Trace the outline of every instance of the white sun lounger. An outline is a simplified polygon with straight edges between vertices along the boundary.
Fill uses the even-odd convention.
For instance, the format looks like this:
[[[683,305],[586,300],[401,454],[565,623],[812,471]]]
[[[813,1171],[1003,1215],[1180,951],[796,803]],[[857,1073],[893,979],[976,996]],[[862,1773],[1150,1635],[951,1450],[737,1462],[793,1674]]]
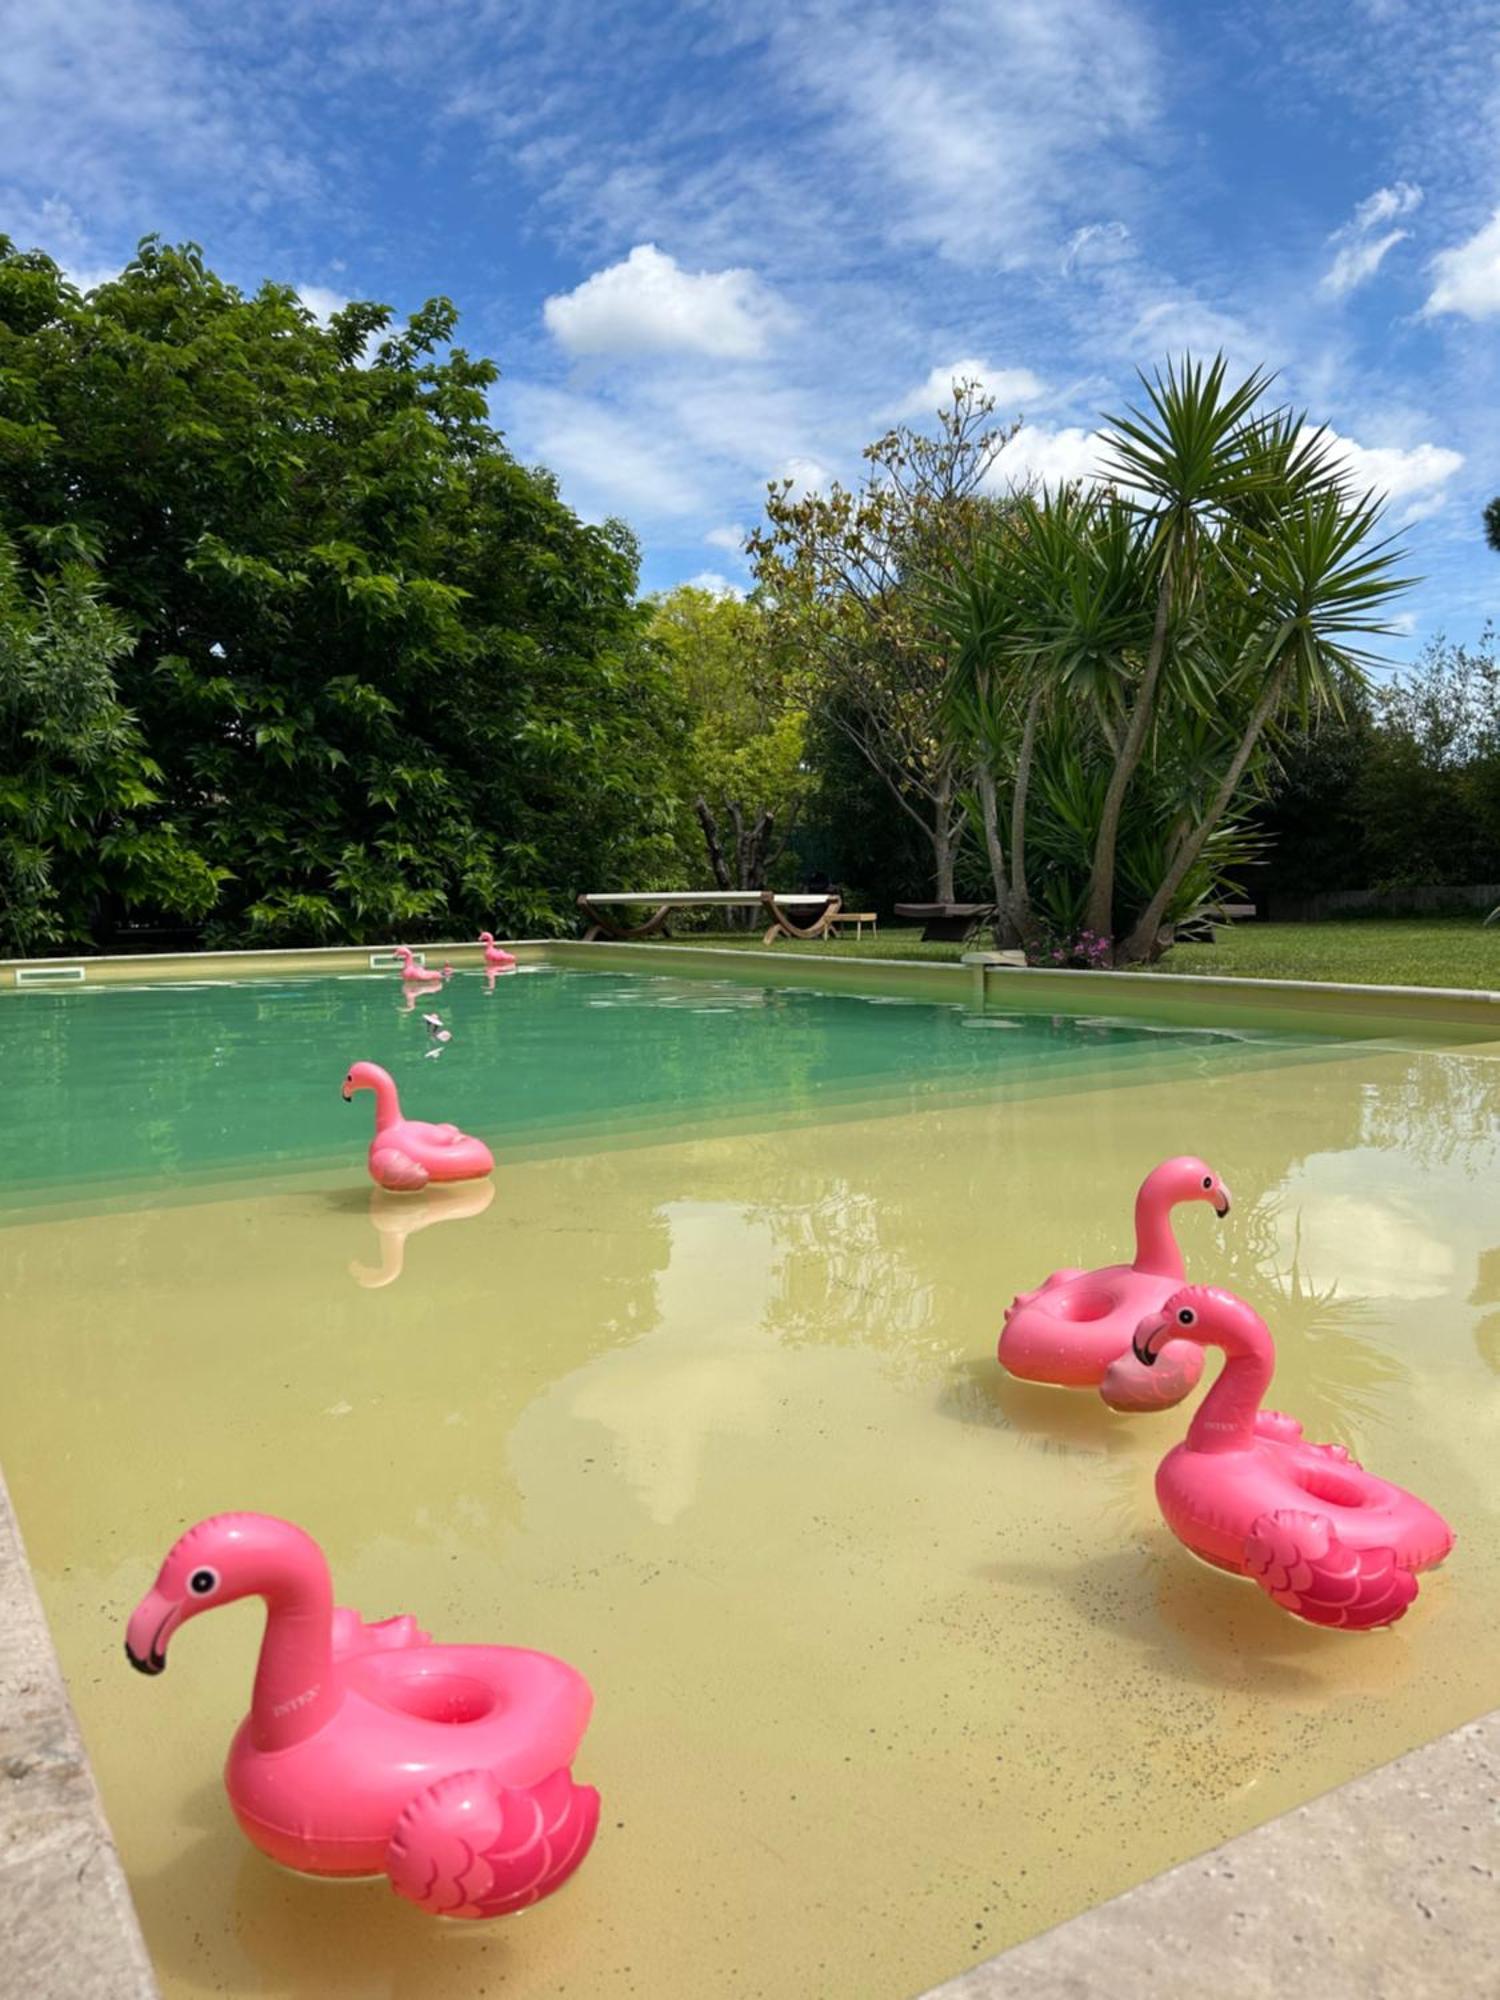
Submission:
[[[763,940],[767,944],[779,937],[816,938],[826,936],[839,917],[839,897],[816,893],[784,893],[765,891],[597,892],[577,896],[578,905],[589,922],[584,940],[608,939],[631,940],[666,934],[667,921],[674,912],[694,908],[760,908],[770,917]],[[633,925],[610,914],[614,909],[649,908],[652,913],[645,922]]]

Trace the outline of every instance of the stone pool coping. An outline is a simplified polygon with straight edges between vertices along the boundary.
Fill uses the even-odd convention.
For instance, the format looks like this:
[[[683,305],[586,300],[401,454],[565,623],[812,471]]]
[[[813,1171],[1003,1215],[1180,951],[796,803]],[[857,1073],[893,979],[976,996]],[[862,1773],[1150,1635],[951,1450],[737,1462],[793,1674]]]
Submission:
[[[1229,2000],[1275,2000],[1299,1986],[1335,2000],[1466,2000],[1481,1993],[1500,1951],[1500,1709],[932,1989],[927,2000],[1195,2000],[1216,1983]],[[158,1989],[36,1592],[9,1496],[0,1477],[0,2000],[152,2000]],[[1386,1032],[1500,1038],[1500,993],[1001,967],[979,952],[960,964],[675,946],[511,941],[522,962],[656,971],[968,1003],[1234,1026],[1292,1025],[1367,1038]],[[16,972],[53,970],[65,976],[18,983],[39,988],[309,972],[363,974],[390,968],[390,948],[326,948],[0,962],[0,991],[17,988]],[[452,940],[422,948],[433,962],[481,964],[482,947]]]
[[[1215,1990],[1229,2000],[1280,2000],[1299,1992],[1327,2000],[1477,2000],[1500,1987],[1500,1709],[1111,1899],[931,1990],[922,2000],[1179,2000],[1198,2000]]]
[[[596,968],[613,966],[833,991],[884,993],[1032,1012],[1107,1014],[1177,1024],[1316,1029],[1334,1036],[1360,1038],[1382,1033],[1437,1034],[1452,1030],[1474,1039],[1500,1039],[1500,991],[1122,972],[1015,966],[988,952],[968,953],[959,962],[853,957],[770,948],[745,950],[684,943],[586,942],[553,938],[504,940],[521,962]],[[368,975],[394,969],[394,945],[43,958],[0,961],[0,992],[203,979],[302,974]],[[447,940],[415,947],[418,956],[435,965],[480,966],[483,948],[471,940]]]
[[[0,1995],[16,2000],[152,2000],[159,1990],[39,1601],[8,1492],[0,1477]]]

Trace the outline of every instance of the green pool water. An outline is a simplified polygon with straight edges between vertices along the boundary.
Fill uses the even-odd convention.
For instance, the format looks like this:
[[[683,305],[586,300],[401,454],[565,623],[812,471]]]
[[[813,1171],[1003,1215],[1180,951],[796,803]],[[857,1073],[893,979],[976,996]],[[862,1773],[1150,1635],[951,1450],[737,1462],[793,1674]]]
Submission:
[[[0,1050],[10,1142],[0,1155],[0,1197],[94,1190],[117,1195],[346,1161],[368,1137],[370,1099],[346,1106],[338,1090],[350,1062],[374,1060],[395,1075],[409,1116],[456,1119],[500,1149],[612,1141],[673,1128],[708,1130],[729,1121],[773,1122],[875,1108],[902,1110],[977,1093],[1002,1097],[1222,1066],[1258,1066],[1319,1055],[1315,1042],[1057,1016],[987,1016],[898,997],[843,997],[739,982],[536,969],[495,979],[459,973],[438,991],[409,1001],[396,978],[373,976],[27,993],[0,1005]],[[453,1039],[434,1043],[423,1017],[436,1012]]]
[[[1397,1048],[1007,1016],[721,981],[543,969],[494,982],[465,975],[407,1013],[396,981],[340,978],[0,997],[7,1145],[0,1153],[0,1454],[165,1994],[352,2000],[627,2000],[903,2000],[966,1965],[1500,1702],[1500,1066],[1494,1046]],[[605,1800],[598,1847],[563,1894],[501,1926],[437,1926],[375,1884],[326,1886],[278,1873],[245,1845],[218,1778],[253,1678],[258,1608],[216,1610],[179,1635],[159,1681],[131,1675],[120,1651],[125,1617],[185,1525],[231,1507],[299,1520],[327,1549],[338,1599],[372,1618],[410,1611],[440,1639],[537,1645],[577,1664],[597,1693],[577,1771]],[[1128,1256],[1133,1191],[1150,1164],[1179,1150],[1203,1153],[1235,1192],[1227,1224],[1196,1206],[1178,1220],[1190,1272],[1243,1293],[1278,1340],[1273,1403],[1443,1509],[1458,1548],[1394,1631],[1355,1640],[1295,1624],[1253,1589],[1192,1562],[1159,1522],[1151,1481],[1189,1414],[1116,1418],[1096,1400],[1007,1382],[993,1356],[1003,1305],[1054,1268]],[[357,1057],[389,1066],[413,1115],[455,1119],[494,1146],[494,1182],[400,1198],[372,1190],[362,1168],[373,1108],[338,1091]],[[420,1014],[437,1006],[454,1039],[431,1061]]]

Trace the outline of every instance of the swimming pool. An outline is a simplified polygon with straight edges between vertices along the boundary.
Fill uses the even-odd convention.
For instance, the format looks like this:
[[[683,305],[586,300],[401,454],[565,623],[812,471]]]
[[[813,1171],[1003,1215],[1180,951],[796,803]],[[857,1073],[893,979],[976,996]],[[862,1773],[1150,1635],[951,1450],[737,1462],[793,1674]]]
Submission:
[[[494,983],[460,975],[435,1002],[455,1037],[437,1060],[393,980],[317,979],[10,996],[0,1007],[10,1117],[0,1269],[6,1387],[0,1446],[61,1654],[166,1992],[261,1993],[903,1995],[1496,1703],[1500,1234],[1492,1208],[1500,1067],[1486,1048],[1407,1050],[1000,1015],[724,982],[541,969]],[[328,1548],[340,1599],[374,1617],[409,1609],[439,1636],[545,1646],[590,1675],[598,1709],[576,1769],[605,1795],[600,1844],[572,1886],[520,1922],[471,1930],[435,1926],[376,1886],[319,1886],[277,1873],[243,1844],[217,1778],[253,1673],[257,1610],[206,1620],[179,1641],[164,1681],[139,1682],[120,1658],[122,1621],[182,1525],[228,1506],[289,1514]],[[1145,1166],[1171,1150],[1202,1151],[1234,1186],[1235,1216],[1181,1215],[1189,1266],[1246,1294],[1280,1338],[1275,1402],[1443,1507],[1460,1548],[1398,1629],[1362,1640],[1317,1634],[1186,1557],[1158,1522],[1150,1479],[1182,1418],[1131,1419],[999,1378],[993,1340],[1010,1293],[1063,1263],[1098,1264],[1127,1248],[1131,1196]],[[495,1194],[406,1205],[362,1179],[369,1102],[346,1108],[337,1085],[355,1055],[392,1067],[415,1115],[454,1115],[496,1147]]]

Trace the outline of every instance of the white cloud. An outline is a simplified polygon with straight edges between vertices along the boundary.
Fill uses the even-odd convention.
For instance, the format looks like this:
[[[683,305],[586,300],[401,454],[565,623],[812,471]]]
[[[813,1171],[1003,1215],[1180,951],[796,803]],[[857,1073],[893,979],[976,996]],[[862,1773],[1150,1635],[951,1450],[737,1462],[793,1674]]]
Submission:
[[[789,480],[792,497],[800,498],[828,487],[833,477],[830,471],[817,460],[795,454],[786,460],[773,475],[776,481]]]
[[[1117,0],[932,0],[920,10],[897,0],[865,0],[858,5],[827,4],[773,11],[767,45],[784,73],[787,96],[808,98],[828,113],[827,141],[840,156],[855,203],[897,243],[920,243],[957,262],[1019,262],[1048,247],[1071,188],[1085,170],[1098,182],[1120,170],[1122,148],[1155,121],[1162,95],[1158,53],[1139,9]]]
[[[1322,439],[1344,468],[1356,489],[1380,492],[1392,504],[1394,525],[1404,526],[1438,511],[1445,503],[1445,486],[1465,463],[1461,453],[1426,441],[1411,447],[1367,446],[1327,429]],[[988,482],[997,491],[1030,484],[1052,488],[1064,483],[1100,481],[1108,475],[1108,455],[1101,433],[1078,427],[1023,426],[1001,454]]]
[[[1090,224],[1077,229],[1070,239],[1063,260],[1064,272],[1120,262],[1131,254],[1132,246],[1131,232],[1124,222],[1117,220],[1102,224]]]
[[[704,513],[708,505],[696,464],[673,435],[664,435],[654,423],[623,414],[597,400],[554,389],[516,385],[510,395],[517,430],[526,438],[526,450],[555,472],[564,483],[568,501],[593,519],[616,511],[638,521],[672,521]]]
[[[712,570],[705,570],[686,579],[687,586],[721,598],[743,599],[745,593],[743,587],[732,582],[720,573]]]
[[[1024,367],[995,369],[984,361],[971,357],[933,368],[921,386],[902,401],[897,413],[904,416],[932,416],[939,408],[953,404],[955,384],[960,382],[977,383],[983,392],[995,399],[999,414],[1004,415],[1015,406],[1042,399],[1045,387],[1032,372]]]
[[[735,523],[712,528],[703,535],[704,544],[738,555],[742,553],[748,532],[743,526]]]
[[[1351,220],[1330,236],[1329,242],[1339,246],[1331,264],[1319,283],[1321,291],[1340,298],[1372,277],[1390,250],[1411,235],[1407,229],[1388,229],[1383,226],[1416,210],[1423,198],[1421,187],[1404,181],[1381,188],[1358,205]]]
[[[1374,274],[1389,251],[1398,243],[1408,238],[1410,232],[1397,228],[1379,237],[1365,238],[1342,245],[1320,282],[1320,289],[1339,298],[1359,286]]]
[[[1435,282],[1423,309],[1426,316],[1455,312],[1476,320],[1500,313],[1500,209],[1496,210],[1490,221],[1465,242],[1439,253],[1431,262]]]
[[[1102,477],[1103,455],[1101,435],[1078,427],[1050,428],[1025,424],[1000,454],[986,484],[1000,491],[1032,485],[1054,489],[1063,484],[1095,481]]]
[[[648,243],[635,246],[625,260],[595,273],[571,292],[546,299],[544,321],[555,337],[573,354],[634,353],[688,351],[724,359],[748,359],[761,355],[790,318],[784,307],[750,270],[741,268],[693,273],[682,269],[671,256]]]
[[[1127,347],[1136,354],[1150,356],[1153,367],[1159,359],[1190,353],[1204,357],[1222,351],[1240,375],[1249,374],[1261,358],[1245,326],[1237,319],[1187,293],[1156,300],[1141,307],[1129,333]]]
[[[1419,186],[1400,180],[1391,187],[1382,187],[1357,206],[1350,228],[1364,233],[1390,221],[1411,213],[1422,203],[1423,191]]]
[[[305,284],[298,284],[295,288],[299,300],[306,309],[311,312],[320,325],[326,328],[334,315],[352,303],[349,298],[324,286]]]
[[[1394,525],[1403,526],[1437,512],[1445,503],[1444,487],[1465,463],[1462,453],[1426,441],[1409,448],[1386,446],[1366,447],[1333,431],[1325,429],[1324,442],[1339,460],[1355,488],[1382,493],[1393,506]]]

